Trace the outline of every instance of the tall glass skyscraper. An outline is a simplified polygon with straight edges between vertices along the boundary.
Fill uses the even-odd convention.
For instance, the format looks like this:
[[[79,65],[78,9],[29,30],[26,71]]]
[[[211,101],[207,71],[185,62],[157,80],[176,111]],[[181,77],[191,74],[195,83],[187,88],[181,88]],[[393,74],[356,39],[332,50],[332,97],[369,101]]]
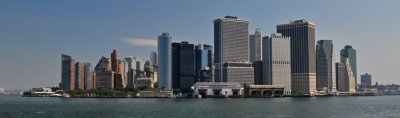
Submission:
[[[290,21],[290,23],[277,25],[277,32],[285,36],[289,36],[291,40],[290,44],[291,46],[291,64],[292,86],[292,94],[314,94],[316,90],[316,75],[315,40],[315,24],[309,21],[302,19],[304,20],[298,20]]]
[[[248,29],[249,25],[249,21],[240,19],[234,16],[226,16],[223,18],[219,18],[214,21],[214,46],[215,48],[214,53],[215,75],[215,82],[221,82],[223,77],[222,72],[222,68],[224,63],[231,62],[249,62],[249,33]]]
[[[355,86],[357,86],[357,64],[356,51],[351,45],[347,45],[344,47],[345,48],[341,50],[340,53],[341,58],[348,58],[349,62],[351,66],[352,70],[355,80]]]
[[[171,42],[172,38],[169,33],[165,32],[158,36],[158,64],[159,62],[158,69],[158,79],[159,77],[158,84],[158,88],[162,88],[164,87],[167,89],[172,89],[172,71],[171,73],[172,65],[172,53]]]
[[[66,90],[74,90],[75,88],[75,59],[68,55],[62,54],[61,59],[62,59],[61,70],[62,70],[61,75],[61,79],[60,88]]]
[[[317,90],[320,91],[333,92],[337,92],[336,87],[336,74],[335,69],[336,71],[335,64],[333,49],[333,45],[332,40],[320,40],[317,42],[316,51],[316,60],[317,68],[316,66],[317,82]]]

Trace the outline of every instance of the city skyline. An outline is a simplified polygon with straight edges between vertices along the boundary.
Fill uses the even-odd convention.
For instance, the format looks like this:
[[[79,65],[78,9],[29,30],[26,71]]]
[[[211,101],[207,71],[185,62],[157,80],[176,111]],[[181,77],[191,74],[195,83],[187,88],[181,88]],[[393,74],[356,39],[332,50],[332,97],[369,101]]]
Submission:
[[[214,5],[210,5],[213,1],[199,2],[174,1],[168,2],[132,2],[128,4],[99,2],[90,9],[85,8],[93,3],[80,2],[75,11],[72,2],[54,3],[49,1],[44,3],[29,1],[25,2],[7,1],[0,1],[0,15],[3,19],[0,30],[0,54],[4,55],[0,70],[0,87],[8,89],[21,89],[57,85],[60,81],[61,71],[60,54],[66,54],[70,55],[79,61],[85,61],[95,64],[101,56],[108,56],[111,49],[118,49],[120,57],[131,56],[139,57],[142,62],[150,59],[149,53],[158,49],[154,45],[156,38],[161,32],[168,31],[174,36],[173,42],[188,41],[195,44],[203,43],[213,45],[212,20],[227,15],[232,15],[251,20],[249,32],[253,33],[256,28],[261,28],[263,36],[273,33],[277,24],[283,24],[292,19],[309,19],[317,24],[316,40],[326,39],[333,40],[336,59],[340,59],[337,52],[346,45],[352,45],[357,51],[358,74],[371,72],[374,76],[373,83],[397,83],[395,73],[398,57],[386,54],[395,53],[395,48],[400,42],[395,40],[395,28],[400,24],[394,24],[400,17],[391,16],[400,10],[392,3],[366,1],[362,3],[355,1],[348,1],[344,4],[339,2],[298,2],[312,8],[302,8],[305,12],[299,12],[295,9],[300,7],[288,1],[278,2],[270,2],[260,1],[260,5],[244,2],[232,3],[233,6],[243,6],[236,10],[232,8],[221,8],[217,5],[230,6],[218,0]],[[263,4],[275,4],[279,6],[287,4],[292,8],[275,13],[271,11],[281,10],[277,7],[264,9]],[[165,13],[171,13],[168,19],[155,19]],[[197,3],[201,9],[186,12],[183,10],[193,7],[197,8]],[[372,44],[382,51],[389,53],[380,53],[370,48]],[[373,62],[395,62],[395,64],[389,63],[370,63]],[[149,14],[146,10],[155,11],[155,14]],[[179,3],[184,5],[169,9]],[[355,12],[349,13],[345,11],[350,9]],[[195,17],[182,17],[190,14]],[[356,17],[351,14],[362,14]],[[130,8],[130,4],[138,8]],[[393,22],[388,25],[384,22]],[[254,5],[251,9],[246,7]],[[160,7],[163,3],[167,6]],[[375,28],[367,29],[366,26]],[[387,19],[376,19],[382,17]],[[249,13],[256,10],[256,13]],[[158,6],[159,8],[148,6]],[[361,75],[356,75],[357,79]],[[339,14],[333,16],[330,14]],[[385,67],[390,69],[381,69]]]

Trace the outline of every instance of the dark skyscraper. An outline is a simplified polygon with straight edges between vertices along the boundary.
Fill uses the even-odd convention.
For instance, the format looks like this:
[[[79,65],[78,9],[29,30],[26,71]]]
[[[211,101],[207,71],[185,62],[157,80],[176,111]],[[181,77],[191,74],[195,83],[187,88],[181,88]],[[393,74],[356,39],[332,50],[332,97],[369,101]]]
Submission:
[[[75,61],[71,56],[62,54],[61,59],[62,57],[62,61],[61,70],[62,70],[61,75],[61,79],[60,88],[66,90],[74,90],[75,88]]]
[[[355,86],[357,86],[357,60],[356,51],[352,46],[348,45],[347,44],[344,48],[344,49],[341,50],[340,53],[341,58],[348,58],[349,60],[349,62],[351,66],[353,74],[355,78]]]
[[[180,78],[180,43],[172,43],[172,70],[171,68],[172,74],[172,88],[175,89],[179,89],[180,87],[180,80],[179,82]]]
[[[180,43],[172,43],[172,56],[173,54],[172,61],[172,70],[173,76],[172,74],[173,80],[173,88],[179,88],[182,92],[187,93],[191,91],[190,89],[192,89],[190,87],[194,85],[195,81],[195,51],[194,44],[190,44],[187,42],[182,42]]]
[[[283,24],[277,25],[277,32],[282,34],[284,36],[289,36],[291,40],[290,44],[291,50],[291,63],[292,85],[292,94],[314,94],[316,90],[316,75],[315,40],[315,24],[311,22],[304,20],[295,20],[287,24]]]
[[[336,71],[335,64],[333,49],[333,44],[331,40],[320,40],[317,42],[316,55],[316,60],[317,68],[316,66],[317,82],[317,90],[319,91],[334,92],[338,91],[336,89],[336,74],[335,69]]]
[[[250,48],[249,46],[250,52],[250,62],[258,61],[262,61],[262,38],[261,33],[259,28],[257,28],[255,34],[250,35],[249,38],[250,42],[249,40],[250,46],[249,44]]]

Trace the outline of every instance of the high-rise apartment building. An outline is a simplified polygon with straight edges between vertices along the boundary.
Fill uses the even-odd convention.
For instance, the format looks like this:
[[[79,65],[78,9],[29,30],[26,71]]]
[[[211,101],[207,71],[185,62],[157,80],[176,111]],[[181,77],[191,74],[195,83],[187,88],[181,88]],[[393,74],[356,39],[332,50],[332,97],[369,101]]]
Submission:
[[[62,72],[61,73],[61,79],[60,88],[66,90],[74,90],[75,88],[75,59],[68,55],[62,54],[61,59],[62,59],[61,68]]]
[[[172,66],[172,62],[171,58],[172,58],[171,42],[172,38],[170,34],[166,32],[165,32],[158,36],[158,78],[159,78],[158,83],[158,88],[162,88],[164,87],[167,89],[171,89],[172,87],[172,71],[171,73]]]
[[[291,76],[291,57],[290,42],[290,38],[279,33],[274,33],[268,36],[264,37],[263,38],[263,72],[263,81],[262,79],[263,84],[274,85],[280,85],[284,87],[284,94],[286,95],[290,95],[291,93],[291,85],[292,81]]]
[[[316,51],[316,65],[317,89],[319,91],[324,91],[329,93],[332,92],[337,92],[336,85],[336,74],[335,69],[336,71],[333,49],[333,45],[332,40],[320,40],[317,42]]]
[[[292,94],[300,94],[311,95],[315,93],[316,89],[316,69],[315,46],[315,24],[309,21],[305,20],[294,20],[287,24],[283,24],[277,25],[277,32],[282,34],[284,36],[289,36],[291,40],[290,44],[291,50],[291,65],[292,87]]]
[[[262,61],[262,36],[259,28],[257,28],[255,32],[255,34],[251,34],[249,37],[250,42],[249,40],[250,46],[249,44],[250,48],[249,46],[250,52],[250,62],[258,61]]]
[[[84,89],[87,90],[89,89],[93,89],[93,85],[94,81],[93,80],[93,69],[91,65],[91,63],[85,62],[84,65]]]
[[[249,24],[249,20],[243,20],[233,16],[226,16],[223,18],[219,18],[214,21],[214,55],[215,75],[214,77],[216,82],[221,82],[223,78],[222,70],[224,63],[231,62],[249,62],[249,28],[248,30]]]

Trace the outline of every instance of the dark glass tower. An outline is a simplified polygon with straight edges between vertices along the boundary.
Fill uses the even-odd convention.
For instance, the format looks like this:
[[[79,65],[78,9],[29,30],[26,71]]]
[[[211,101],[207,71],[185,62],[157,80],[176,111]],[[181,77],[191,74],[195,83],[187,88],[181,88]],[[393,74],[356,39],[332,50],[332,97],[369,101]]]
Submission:
[[[315,24],[309,21],[303,20],[294,20],[287,24],[283,24],[277,25],[277,33],[281,33],[284,36],[289,36],[291,40],[290,44],[291,50],[291,63],[292,85],[292,94],[314,94],[316,90],[316,75],[315,40]]]
[[[317,42],[316,55],[316,60],[317,68],[316,66],[317,82],[317,90],[319,91],[334,92],[338,91],[336,89],[336,79],[335,64],[333,52],[333,44],[331,40],[320,40]]]

